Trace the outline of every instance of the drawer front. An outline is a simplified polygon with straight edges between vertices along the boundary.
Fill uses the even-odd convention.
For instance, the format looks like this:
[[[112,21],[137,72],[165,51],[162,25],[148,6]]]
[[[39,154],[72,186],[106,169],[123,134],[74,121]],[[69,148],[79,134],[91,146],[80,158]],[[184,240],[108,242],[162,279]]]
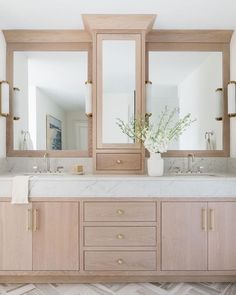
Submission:
[[[125,221],[156,221],[156,206],[155,202],[98,202],[84,202],[84,221],[118,221],[120,222]]]
[[[156,227],[85,227],[84,232],[84,240],[85,246],[98,246],[96,247],[103,246],[156,246]]]
[[[141,271],[147,271],[156,270],[156,252],[154,251],[108,251],[110,252],[102,251],[86,251],[84,255],[85,263],[85,270],[92,271],[112,271],[112,270],[116,271],[120,270]]]
[[[97,154],[97,159],[96,157],[97,165],[97,170],[105,170],[103,171],[110,170],[137,170],[141,170],[141,154],[122,154],[114,153],[112,154]]]

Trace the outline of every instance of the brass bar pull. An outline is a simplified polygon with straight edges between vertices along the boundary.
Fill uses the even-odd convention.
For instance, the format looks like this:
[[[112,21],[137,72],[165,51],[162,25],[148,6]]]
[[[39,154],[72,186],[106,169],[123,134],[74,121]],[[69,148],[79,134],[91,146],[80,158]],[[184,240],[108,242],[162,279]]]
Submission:
[[[33,230],[35,233],[38,229],[38,209],[34,209],[33,212]]]
[[[28,209],[27,212],[27,231],[33,230],[32,229],[32,213],[31,209]]]
[[[209,228],[210,230],[214,230],[215,224],[215,222],[214,209],[209,209],[210,220],[209,223]]]
[[[202,210],[202,230],[206,231],[207,229],[207,211],[204,207]]]

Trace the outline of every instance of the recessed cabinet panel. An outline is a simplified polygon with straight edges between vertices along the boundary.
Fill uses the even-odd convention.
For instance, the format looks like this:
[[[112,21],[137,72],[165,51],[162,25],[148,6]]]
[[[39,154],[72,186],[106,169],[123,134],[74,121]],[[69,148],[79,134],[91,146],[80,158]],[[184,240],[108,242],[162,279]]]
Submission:
[[[164,202],[162,205],[162,270],[171,270],[175,271],[180,270],[207,270],[207,203],[187,202]]]
[[[236,202],[220,202],[216,203],[209,203],[209,216],[210,220],[209,225],[209,233],[208,258],[209,270],[236,270]]]
[[[79,270],[79,259],[78,255],[79,247],[79,230],[78,225],[79,221],[78,212],[78,203],[68,202],[43,202],[39,203],[34,203],[33,208],[34,229],[33,236],[33,270]]]
[[[32,270],[32,242],[31,219],[31,204],[21,205],[14,205],[8,202],[0,202],[0,270]]]

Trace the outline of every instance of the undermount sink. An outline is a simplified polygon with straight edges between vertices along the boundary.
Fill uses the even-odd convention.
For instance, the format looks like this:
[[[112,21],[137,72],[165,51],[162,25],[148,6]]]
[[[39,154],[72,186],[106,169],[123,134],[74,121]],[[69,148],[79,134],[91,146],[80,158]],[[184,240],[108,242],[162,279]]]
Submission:
[[[174,174],[170,174],[170,176],[176,176],[191,177],[201,177],[205,176],[206,178],[207,176],[214,177],[218,175],[214,173],[172,173]]]

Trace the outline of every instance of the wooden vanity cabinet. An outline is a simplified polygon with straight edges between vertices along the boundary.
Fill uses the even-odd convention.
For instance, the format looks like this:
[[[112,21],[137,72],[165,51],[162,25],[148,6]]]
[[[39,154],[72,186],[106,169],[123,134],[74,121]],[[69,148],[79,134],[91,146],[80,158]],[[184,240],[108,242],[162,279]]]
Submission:
[[[9,271],[20,270],[20,271],[27,270],[32,270],[32,242],[31,219],[31,214],[32,204],[20,205],[11,204],[10,202],[0,202],[0,270],[5,270]]]
[[[201,271],[231,271],[236,270],[236,202],[178,202],[162,202],[162,271],[170,270],[177,271],[185,270],[192,271],[196,270]]]
[[[175,271],[180,270],[207,270],[207,219],[206,221],[207,206],[207,202],[163,202],[162,205],[162,270],[171,270]]]
[[[33,205],[33,270],[78,270],[79,268],[79,207],[78,202],[34,202]]]

